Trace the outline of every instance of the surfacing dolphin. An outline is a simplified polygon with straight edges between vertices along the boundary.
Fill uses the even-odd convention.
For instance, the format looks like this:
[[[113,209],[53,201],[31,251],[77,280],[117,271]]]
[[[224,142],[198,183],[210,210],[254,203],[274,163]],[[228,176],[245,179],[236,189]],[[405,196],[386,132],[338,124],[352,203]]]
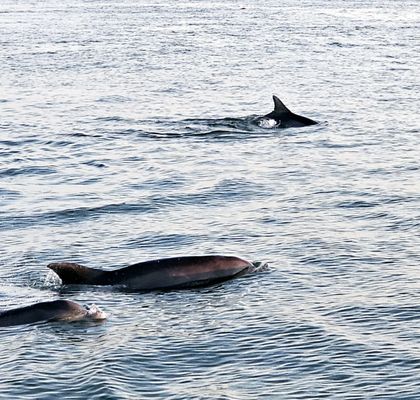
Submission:
[[[107,315],[96,306],[84,307],[74,301],[66,300],[56,300],[52,301],[42,302],[27,306],[0,312],[0,327],[24,324],[29,324],[37,322],[58,321],[66,321],[68,322],[84,320],[90,320],[97,321],[106,319]]]
[[[75,263],[63,262],[52,263],[47,266],[61,278],[63,284],[119,285],[123,286],[131,290],[149,291],[157,289],[162,290],[191,288],[207,286],[231,279],[247,272],[252,264],[238,257],[213,255],[215,256],[199,256],[177,257],[141,262],[117,270],[109,271],[85,267]]]
[[[273,94],[274,106],[274,110],[270,113],[264,116],[258,118],[256,122],[260,127],[265,128],[278,128],[301,127],[306,126],[313,125],[317,124],[317,122],[308,118],[292,113],[281,101],[281,100]]]

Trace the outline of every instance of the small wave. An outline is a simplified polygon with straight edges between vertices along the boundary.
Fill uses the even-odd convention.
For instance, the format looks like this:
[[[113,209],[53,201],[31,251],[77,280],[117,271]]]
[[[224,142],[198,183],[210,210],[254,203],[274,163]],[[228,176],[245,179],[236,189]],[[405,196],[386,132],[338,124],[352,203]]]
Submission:
[[[99,161],[93,160],[82,163],[85,165],[91,166],[99,168],[106,168],[107,166],[107,165]]]
[[[22,193],[18,191],[8,189],[0,188],[0,196],[5,197],[12,198],[14,199],[18,197],[22,196]]]
[[[24,138],[26,139],[16,140],[0,140],[0,145],[4,145],[6,147],[13,147],[25,145],[34,143],[38,142],[38,139],[30,138]],[[5,126],[0,125],[0,128],[4,127],[8,129],[10,128],[9,124],[8,124]],[[27,125],[21,125],[20,126],[24,127]]]
[[[30,167],[26,168],[11,168],[1,171],[0,169],[0,177],[5,177],[23,175],[47,175],[52,174],[56,172],[56,170],[49,167]]]
[[[134,101],[130,98],[125,96],[117,95],[109,95],[111,96],[107,96],[101,97],[95,101],[102,103],[122,103]]]
[[[54,225],[61,224],[64,220],[67,223],[78,222],[81,220],[92,218],[98,218],[104,214],[118,214],[141,213],[149,213],[158,210],[158,206],[148,202],[142,203],[129,203],[109,204],[96,207],[80,207],[72,209],[67,209],[36,214],[23,216],[15,216],[12,220],[7,215],[1,218],[0,219],[0,228],[3,229],[20,228],[33,225]]]
[[[352,48],[354,47],[361,46],[353,43],[331,42],[327,44],[330,46],[331,46],[343,48]]]
[[[379,205],[379,203],[374,202],[370,202],[358,200],[354,201],[345,201],[338,204],[337,207],[342,208],[351,208],[349,209],[356,208],[369,208],[374,207]]]
[[[125,118],[118,116],[107,116],[105,117],[99,117],[95,118],[95,121],[112,122],[120,122],[133,123],[134,121],[135,120]]]
[[[390,223],[384,227],[390,231],[401,231],[399,232],[408,231],[406,232],[412,231],[417,234],[419,230],[420,226],[420,223],[418,219],[412,218],[402,218],[395,222]]]
[[[165,249],[176,248],[181,246],[192,245],[196,243],[205,239],[207,237],[204,235],[170,234],[160,234],[158,235],[154,232],[144,232],[141,237],[131,239],[127,242],[126,247],[136,249],[140,247],[152,247],[155,249],[161,247]]]

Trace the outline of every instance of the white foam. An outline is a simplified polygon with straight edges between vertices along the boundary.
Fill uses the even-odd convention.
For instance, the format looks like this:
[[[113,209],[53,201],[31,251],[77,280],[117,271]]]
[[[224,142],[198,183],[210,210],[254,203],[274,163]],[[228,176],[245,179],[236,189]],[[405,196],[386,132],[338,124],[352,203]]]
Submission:
[[[274,128],[281,124],[281,121],[277,122],[277,121],[273,119],[269,119],[263,118],[259,120],[258,125],[263,128],[268,129]]]

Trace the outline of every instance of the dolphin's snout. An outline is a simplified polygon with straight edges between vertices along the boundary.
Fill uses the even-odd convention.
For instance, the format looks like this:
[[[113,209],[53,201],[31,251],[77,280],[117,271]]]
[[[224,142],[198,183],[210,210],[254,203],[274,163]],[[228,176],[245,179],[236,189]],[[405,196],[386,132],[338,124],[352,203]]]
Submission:
[[[51,263],[47,265],[47,268],[54,270],[56,266],[57,263]]]
[[[108,315],[98,307],[94,304],[90,305],[92,306],[85,306],[87,310],[87,315],[90,319],[97,320],[104,320],[108,318]]]

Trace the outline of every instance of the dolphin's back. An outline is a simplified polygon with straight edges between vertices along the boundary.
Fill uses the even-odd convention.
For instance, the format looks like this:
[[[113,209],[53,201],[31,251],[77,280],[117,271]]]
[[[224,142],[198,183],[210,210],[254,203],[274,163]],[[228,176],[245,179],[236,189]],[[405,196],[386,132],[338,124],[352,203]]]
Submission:
[[[66,262],[56,262],[48,265],[48,268],[52,269],[60,278],[63,284],[95,284],[99,285],[103,284],[107,284],[107,276],[109,272],[92,268],[86,267],[76,263]]]
[[[0,326],[10,326],[14,325],[35,323],[35,322],[74,318],[84,313],[83,308],[76,303],[66,300],[54,300],[56,301],[42,302],[27,306],[0,312]]]
[[[141,262],[117,270],[107,271],[86,267],[73,263],[64,262],[60,263],[53,263],[47,266],[57,273],[64,284],[121,285],[134,290],[173,289],[195,287],[208,285],[232,278],[245,271],[252,265],[248,262],[237,257],[212,255],[213,256],[197,256],[177,257]]]
[[[251,265],[248,261],[232,256],[215,256],[197,256],[177,257],[141,262],[113,272],[113,279],[130,288],[138,290],[169,289],[179,289],[206,286],[227,280],[247,271]]]
[[[291,116],[284,122],[284,126],[287,127],[301,127],[319,124],[317,122],[309,118],[292,113],[291,112]]]

